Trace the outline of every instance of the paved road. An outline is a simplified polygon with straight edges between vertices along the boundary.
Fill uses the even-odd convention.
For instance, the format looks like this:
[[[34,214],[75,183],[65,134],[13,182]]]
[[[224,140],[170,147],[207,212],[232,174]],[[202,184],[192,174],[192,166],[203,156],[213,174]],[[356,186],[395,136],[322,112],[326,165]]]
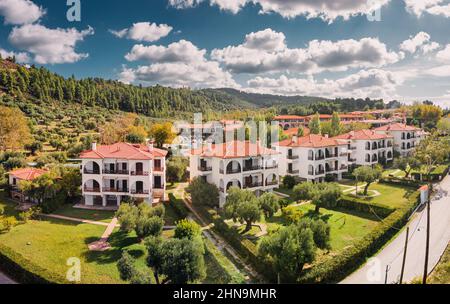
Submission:
[[[0,271],[0,285],[3,284],[15,284],[15,282],[2,273]]]
[[[374,257],[377,259],[370,260],[360,269],[345,279],[342,283],[347,284],[384,284],[386,265],[389,265],[388,278],[388,283],[393,283],[398,282],[400,276],[404,245],[406,237],[406,228],[388,245],[378,254]],[[440,187],[448,192],[449,194],[438,200],[433,200],[431,206],[431,229],[430,240],[429,271],[431,272],[439,260],[450,240],[450,175],[441,183]],[[409,225],[410,229],[410,234],[405,267],[404,282],[410,282],[412,279],[423,276],[426,238],[426,208],[422,208],[425,209],[417,213]]]

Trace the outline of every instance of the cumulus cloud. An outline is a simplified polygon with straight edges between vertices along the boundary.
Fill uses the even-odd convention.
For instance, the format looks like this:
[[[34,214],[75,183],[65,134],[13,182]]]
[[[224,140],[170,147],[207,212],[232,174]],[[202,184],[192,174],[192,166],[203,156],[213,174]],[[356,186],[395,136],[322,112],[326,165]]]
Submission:
[[[130,83],[135,82],[149,84],[158,84],[179,87],[193,87],[197,88],[214,87],[238,87],[230,73],[222,70],[218,62],[208,60],[205,56],[207,50],[200,49],[189,41],[182,40],[166,46],[151,46],[135,45],[129,53],[125,56],[128,61],[144,61],[150,63],[147,65],[143,65],[136,68],[130,68],[124,67],[119,76],[120,80],[126,83]]]
[[[425,54],[433,51],[439,48],[440,47],[439,43],[431,41],[431,36],[427,33],[422,31],[415,35],[416,36],[411,36],[410,39],[403,41],[400,45],[400,49],[406,52],[413,54],[417,52],[417,51],[421,51]]]
[[[309,0],[210,0],[210,5],[216,5],[221,9],[235,13],[239,12],[242,8],[248,4],[252,4],[259,5],[260,9],[260,13],[277,13],[286,18],[293,18],[299,16],[304,16],[308,18],[314,18],[318,17],[331,22],[339,17],[346,19],[356,15],[369,14],[390,2],[390,0],[374,0],[370,1],[352,0],[317,0],[313,1]],[[176,8],[188,8],[193,7],[203,1],[200,0],[169,0],[169,4]]]
[[[59,28],[53,29],[48,28],[39,24],[27,24],[20,27],[15,27],[10,34],[8,39],[12,45],[19,49],[24,50],[34,55],[33,59],[36,63],[41,64],[74,63],[82,59],[88,57],[88,54],[82,53],[77,53],[75,50],[76,45],[79,41],[83,41],[85,37],[94,33],[93,29],[89,27],[87,30],[79,31],[74,28],[64,29]]]
[[[124,29],[119,31],[109,30],[112,34],[120,38],[127,38],[132,40],[150,42],[154,42],[166,36],[171,32],[173,28],[166,24],[161,24],[159,25],[155,23],[145,22],[141,22],[139,23],[135,23],[129,28]]]
[[[278,78],[269,78],[257,77],[248,81],[248,87],[246,90],[252,92],[262,92],[271,94],[290,95],[312,95],[316,96],[353,97],[368,97],[373,96],[378,97],[393,93],[398,85],[403,84],[403,79],[394,73],[378,69],[372,69],[368,70],[363,70],[355,74],[350,75],[346,77],[335,80],[330,80],[326,79],[320,82],[316,81],[313,77],[305,78],[289,78],[283,75]]]
[[[2,58],[4,58],[15,57],[17,62],[22,63],[26,63],[30,61],[30,59],[27,53],[22,52],[18,52],[8,51],[2,48],[0,48],[0,54]]]
[[[446,17],[450,17],[450,4],[446,4],[447,0],[404,0],[406,5],[407,10],[411,13],[419,17],[426,13],[433,15],[441,15]]]
[[[450,77],[450,65],[442,65],[444,66],[440,66],[429,69],[424,72],[425,75],[428,75],[438,77]]]
[[[341,40],[336,42],[312,40],[306,48],[290,49],[286,46],[284,35],[269,29],[260,32],[247,34],[243,44],[235,46],[229,46],[223,49],[214,49],[211,54],[212,58],[224,64],[226,68],[235,73],[246,73],[253,74],[269,72],[282,72],[287,70],[295,72],[308,73],[316,73],[327,70],[332,71],[344,71],[350,68],[360,68],[377,67],[396,62],[403,58],[403,54],[388,51],[385,44],[381,43],[377,38],[364,38],[360,40]]]
[[[0,16],[3,16],[5,24],[11,24],[18,25],[27,24],[35,22],[41,18],[45,14],[45,10],[41,7],[38,6],[29,0],[0,0]]]
[[[440,51],[436,54],[436,58],[440,61],[447,62],[445,61],[450,62],[450,44],[448,44],[444,49]]]

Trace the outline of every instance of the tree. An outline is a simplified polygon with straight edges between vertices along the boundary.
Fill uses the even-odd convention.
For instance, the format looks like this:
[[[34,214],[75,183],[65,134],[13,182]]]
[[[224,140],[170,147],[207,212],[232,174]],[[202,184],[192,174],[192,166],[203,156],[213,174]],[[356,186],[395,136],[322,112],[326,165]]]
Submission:
[[[313,192],[315,191],[316,187],[312,182],[302,182],[304,183],[297,184],[293,189],[294,195],[294,199],[298,201],[303,200],[311,200],[313,196]]]
[[[450,135],[450,118],[448,117],[449,118],[444,118],[440,119],[438,123],[437,124],[437,129],[440,134],[445,135]]]
[[[403,157],[395,159],[394,163],[394,167],[395,167],[405,172],[405,178],[408,178],[412,170],[419,169],[421,165],[419,160],[417,158],[413,157]]]
[[[316,114],[311,120],[309,124],[310,132],[312,134],[316,134],[320,135],[321,133],[321,126],[320,117],[319,113],[316,113]]]
[[[279,200],[278,196],[273,193],[268,192],[261,195],[258,199],[259,205],[261,210],[262,210],[265,215],[266,218],[271,218],[280,208]]]
[[[159,276],[163,271],[163,264],[164,258],[162,250],[162,246],[163,240],[160,238],[154,237],[150,237],[145,239],[145,244],[147,251],[147,257],[146,262],[148,267],[150,267],[153,271],[156,283],[160,285],[160,280]]]
[[[262,239],[259,249],[259,254],[264,257],[270,259],[273,263],[275,269],[279,275],[280,280],[283,279],[290,283],[294,283],[306,264],[314,261],[316,253],[316,247],[314,243],[313,231],[310,228],[302,229],[295,225],[290,225],[289,227],[283,228],[271,235]]]
[[[135,261],[131,255],[126,251],[124,252],[123,252],[121,257],[117,263],[117,267],[119,271],[120,277],[122,280],[126,281],[130,281],[136,274],[136,268],[134,265]]]
[[[336,112],[334,112],[332,116],[331,123],[331,131],[329,135],[332,137],[336,136],[340,134],[341,134],[342,128],[339,114]]]
[[[116,213],[116,217],[117,217],[121,226],[121,230],[128,233],[135,230],[137,236],[141,239],[150,236],[159,236],[162,232],[164,224],[164,216],[165,212],[163,207],[152,207],[147,204],[143,203],[138,206],[126,203],[121,204],[121,205]]]
[[[300,137],[304,137],[305,131],[304,133],[304,129],[303,127],[299,127],[297,131],[297,136]]]
[[[215,185],[207,183],[207,182],[200,178],[194,178],[188,187],[186,192],[190,193],[193,204],[202,205],[206,205],[212,207],[218,207],[219,203],[219,190]]]
[[[294,177],[290,175],[285,175],[283,179],[283,187],[287,189],[292,189],[297,183],[295,177]]]
[[[168,161],[167,165],[166,170],[167,181],[172,183],[172,184],[176,182],[182,182],[184,178],[186,175],[188,165],[188,161],[186,158],[182,157],[173,157]]]
[[[334,183],[321,183],[316,185],[317,189],[313,191],[311,195],[312,195],[311,199],[313,204],[316,206],[315,210],[318,214],[320,212],[320,208],[323,207],[332,208],[336,206],[342,194],[342,191],[338,184]]]
[[[297,226],[302,229],[310,228],[313,233],[313,237],[314,241],[318,248],[325,249],[331,249],[330,238],[330,232],[331,230],[329,225],[324,221],[320,219],[316,220],[312,220],[308,218],[304,218],[298,222]]]
[[[138,209],[134,206],[130,204],[124,203],[122,203],[116,213],[116,217],[117,217],[120,224],[120,229],[123,231],[128,233],[134,230],[136,226],[137,219],[139,215],[139,213]]]
[[[239,206],[242,202],[248,201],[252,201],[256,200],[256,196],[252,191],[248,190],[243,190],[238,187],[232,186],[227,191],[227,195],[226,202],[223,208],[225,213],[225,218],[232,219],[236,222],[238,220],[239,216],[237,211]]]
[[[145,142],[147,138],[147,132],[143,126],[130,126],[128,129],[128,133],[126,136],[126,141],[133,144],[140,144],[145,143]]]
[[[164,223],[163,219],[157,216],[155,216],[147,217],[142,215],[137,218],[135,230],[138,238],[142,239],[149,236],[160,236],[163,230]]]
[[[157,147],[162,148],[164,144],[169,143],[175,138],[175,134],[172,131],[173,128],[171,123],[165,123],[161,124],[155,124],[151,127],[150,134],[153,138],[154,139],[157,146]]]
[[[354,170],[353,174],[355,177],[357,182],[365,182],[366,184],[365,188],[364,189],[364,195],[367,196],[368,194],[368,190],[370,185],[376,181],[381,178],[383,170],[381,166],[379,165],[375,165],[374,167],[368,166],[361,166]]]
[[[178,221],[176,225],[175,233],[174,237],[180,239],[187,238],[192,240],[197,237],[201,236],[201,227],[195,222],[191,220],[183,219],[179,221]]]
[[[0,151],[13,150],[21,149],[27,144],[31,143],[31,135],[27,120],[23,113],[17,108],[12,108],[0,106]]]
[[[239,205],[236,211],[239,220],[246,223],[246,226],[245,231],[250,231],[253,223],[259,221],[261,217],[261,210],[259,207],[257,200],[255,199],[256,200],[245,201],[239,204]]]
[[[42,143],[37,141],[34,141],[33,143],[25,145],[25,149],[31,152],[32,155],[36,155],[36,152],[41,151],[42,151],[43,147]]]
[[[431,175],[436,165],[443,163],[450,158],[450,142],[439,137],[438,132],[435,132],[420,142],[420,143],[416,148],[413,157],[415,157],[421,164],[428,181],[430,184],[430,188],[432,190]]]

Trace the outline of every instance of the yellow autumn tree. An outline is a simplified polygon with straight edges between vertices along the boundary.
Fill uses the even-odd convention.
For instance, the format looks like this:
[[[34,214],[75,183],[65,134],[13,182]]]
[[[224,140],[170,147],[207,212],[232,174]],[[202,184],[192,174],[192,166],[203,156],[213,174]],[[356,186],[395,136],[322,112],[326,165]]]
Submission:
[[[12,108],[8,107],[0,106],[0,150],[4,151],[7,150],[16,150],[21,149],[27,144],[31,143],[32,138],[28,124],[27,119],[23,113],[17,108]]]
[[[169,122],[165,122],[167,123],[155,124],[151,127],[150,134],[151,136],[154,140],[157,146],[157,147],[162,148],[164,144],[168,144],[172,142],[176,136],[174,132],[173,131],[172,124]]]

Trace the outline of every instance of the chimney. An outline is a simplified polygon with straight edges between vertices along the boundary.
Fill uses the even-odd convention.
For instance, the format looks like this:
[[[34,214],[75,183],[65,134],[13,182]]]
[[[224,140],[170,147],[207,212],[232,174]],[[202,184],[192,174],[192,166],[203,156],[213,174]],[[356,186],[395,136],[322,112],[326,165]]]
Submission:
[[[148,144],[148,149],[150,153],[153,153],[154,147],[154,143],[151,141],[149,141]]]
[[[294,135],[292,138],[292,143],[297,143],[298,141],[298,136]]]
[[[325,138],[329,138],[329,135],[327,134],[324,135]]]
[[[91,145],[91,150],[93,151],[97,151],[97,143],[93,142]]]
[[[212,142],[208,142],[207,145],[208,152],[209,150],[211,153],[212,149]]]

